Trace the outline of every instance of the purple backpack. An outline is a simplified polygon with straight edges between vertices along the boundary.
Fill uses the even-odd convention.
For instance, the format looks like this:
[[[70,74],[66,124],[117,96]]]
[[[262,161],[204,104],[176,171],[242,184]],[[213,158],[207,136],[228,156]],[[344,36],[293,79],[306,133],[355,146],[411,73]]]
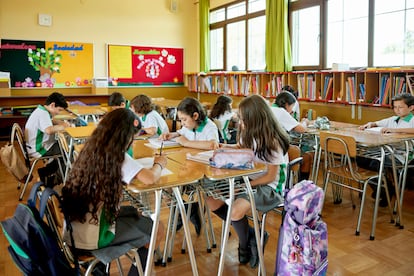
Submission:
[[[305,180],[296,184],[285,196],[284,213],[281,227],[279,232],[278,249],[277,248],[275,275],[325,275],[327,270],[328,260],[327,256],[328,250],[327,227],[326,223],[322,221],[319,214],[323,205],[324,196],[323,191],[320,187],[316,186],[312,181]]]

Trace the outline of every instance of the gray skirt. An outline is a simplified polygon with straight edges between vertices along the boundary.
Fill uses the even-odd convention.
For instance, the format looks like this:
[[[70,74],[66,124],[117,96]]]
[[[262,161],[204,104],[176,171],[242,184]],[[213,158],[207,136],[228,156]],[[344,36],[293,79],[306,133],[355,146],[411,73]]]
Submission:
[[[260,211],[265,212],[280,206],[284,201],[283,196],[276,192],[275,189],[267,185],[261,185],[259,186],[253,187],[253,195],[256,205],[256,209]],[[223,181],[219,181],[203,180],[203,183],[202,183],[204,191],[212,191],[213,194],[219,192],[223,194],[223,189],[226,188],[228,189],[228,185],[222,185]],[[236,192],[235,199],[239,198],[243,198],[250,202],[249,195],[245,192]],[[234,182],[243,181],[241,178],[237,178]]]
[[[150,218],[139,215],[136,209],[131,206],[122,206],[120,213],[116,220],[115,239],[106,247],[91,251],[94,256],[106,264],[123,255],[133,248],[139,248],[149,243],[151,235],[153,222]]]

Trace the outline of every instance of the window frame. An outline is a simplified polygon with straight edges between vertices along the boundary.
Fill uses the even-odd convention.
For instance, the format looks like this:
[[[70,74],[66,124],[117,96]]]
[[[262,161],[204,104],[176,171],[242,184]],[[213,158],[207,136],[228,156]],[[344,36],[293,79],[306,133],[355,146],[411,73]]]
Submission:
[[[249,50],[248,41],[249,35],[248,24],[248,20],[254,18],[266,15],[266,10],[259,11],[248,13],[248,8],[249,0],[237,0],[215,8],[214,9],[210,9],[210,13],[214,11],[219,10],[224,8],[225,18],[223,21],[209,24],[209,32],[214,29],[223,28],[223,68],[210,69],[210,71],[226,71],[226,68],[228,68],[227,59],[227,25],[233,23],[237,22],[244,21],[245,25],[245,35],[246,33],[245,41],[245,45],[246,52],[245,50],[246,71],[250,71],[249,66],[248,54]],[[245,14],[240,16],[234,17],[230,19],[227,19],[227,9],[232,6],[238,3],[243,3],[241,2],[245,2]]]

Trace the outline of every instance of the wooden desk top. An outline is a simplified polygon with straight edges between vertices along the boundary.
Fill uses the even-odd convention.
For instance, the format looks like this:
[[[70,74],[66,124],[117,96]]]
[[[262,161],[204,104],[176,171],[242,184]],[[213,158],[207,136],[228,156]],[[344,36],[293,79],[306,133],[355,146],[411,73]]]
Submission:
[[[74,105],[70,105],[68,108],[69,111],[79,116],[88,115],[103,115],[107,112],[100,106],[88,106]]]
[[[72,138],[77,139],[87,138],[91,136],[93,132],[96,128],[96,125],[92,124],[91,125],[85,126],[75,127],[71,127],[65,128],[65,130]]]
[[[159,180],[155,183],[151,185],[146,185],[139,181],[135,179],[126,187],[133,192],[146,192],[161,189],[165,189],[185,185],[196,182],[204,177],[203,171],[199,170],[195,170],[190,167],[184,166],[176,162],[171,162],[171,161],[167,163],[167,167],[172,173],[172,174],[161,176]]]
[[[394,133],[385,134],[369,132],[368,131],[360,130],[357,128],[353,128],[351,129],[347,129],[328,131],[329,133],[345,135],[354,137],[359,146],[368,147],[375,147],[390,144],[395,144],[408,139],[414,139],[414,134]]]

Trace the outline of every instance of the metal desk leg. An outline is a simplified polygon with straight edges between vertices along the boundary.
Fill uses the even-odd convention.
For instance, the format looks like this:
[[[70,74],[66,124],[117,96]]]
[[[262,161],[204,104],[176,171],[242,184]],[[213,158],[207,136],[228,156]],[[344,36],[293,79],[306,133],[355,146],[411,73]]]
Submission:
[[[375,238],[375,232],[377,216],[378,211],[379,201],[381,190],[382,177],[384,169],[385,157],[385,152],[383,147],[381,147],[380,169],[379,172],[378,183],[377,187],[375,205],[373,215],[372,223],[372,227],[370,236],[370,240],[374,240]]]
[[[321,155],[322,148],[321,150],[320,142],[319,138],[316,136],[315,135],[315,140],[316,146],[313,163],[312,169],[312,173],[311,178],[315,184],[316,186],[317,184],[317,180],[319,171],[319,167]]]
[[[149,246],[145,272],[145,276],[147,276],[151,275],[152,270],[153,266],[153,258],[154,254],[157,235],[159,223],[160,216],[161,198],[162,190],[156,190],[155,193],[155,203],[154,212],[151,216],[152,221],[153,219],[153,224],[152,229],[151,238]]]
[[[186,219],[186,213],[183,201],[181,195],[179,187],[174,187],[173,190],[175,196],[177,201],[177,206],[179,209],[181,216],[184,230],[185,236],[187,242],[187,246],[191,264],[192,268],[192,272],[194,276],[197,276],[198,274],[197,266],[195,258],[193,246],[190,232],[188,222]]]
[[[263,250],[263,246],[261,243],[260,227],[258,221],[256,207],[252,190],[249,179],[247,176],[243,176],[243,179],[245,183],[250,200],[252,216],[253,218],[255,235],[256,239],[257,246],[259,258],[259,262],[258,275],[266,275],[266,271],[264,261]],[[263,224],[262,227],[264,227]]]
[[[227,234],[222,235],[222,240],[220,248],[220,257],[219,268],[217,274],[217,275],[221,275],[223,274],[224,266],[225,252],[227,244],[228,238],[228,234],[230,230],[231,216],[233,203],[234,201],[234,178],[230,178],[229,181],[229,191],[230,195],[228,200],[226,200],[226,204],[228,205],[228,210],[226,219],[225,223],[224,232]]]
[[[390,146],[386,145],[384,147],[390,152],[391,156],[392,165],[393,183],[395,190],[396,201],[397,209],[397,215],[396,220],[397,224],[396,225],[403,229],[402,217],[402,213],[400,197],[399,184],[396,170],[395,157],[393,149]],[[389,206],[387,207],[390,209],[391,217],[391,221],[393,224],[393,215],[392,208],[393,207]]]
[[[67,178],[71,165],[71,161],[73,157],[74,147],[74,139],[72,138],[70,138],[70,141],[68,146],[69,150],[68,155],[67,153],[67,158],[66,162],[67,162],[65,170],[63,177],[63,183],[66,183]]]

